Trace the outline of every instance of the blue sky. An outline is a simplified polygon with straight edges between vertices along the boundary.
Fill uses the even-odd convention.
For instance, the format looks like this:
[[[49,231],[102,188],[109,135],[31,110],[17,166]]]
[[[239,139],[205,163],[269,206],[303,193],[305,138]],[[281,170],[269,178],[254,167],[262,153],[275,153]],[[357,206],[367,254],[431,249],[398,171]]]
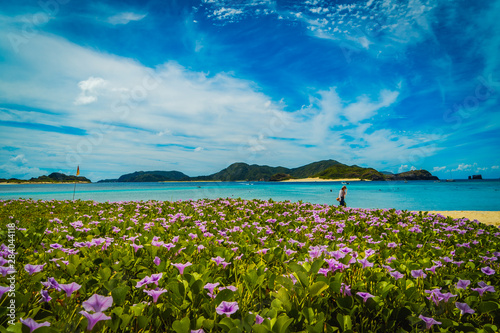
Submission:
[[[80,165],[81,174],[95,181],[139,170],[179,170],[191,176],[212,174],[235,162],[294,167],[325,159],[395,172],[424,168],[441,178],[465,178],[475,173],[487,178],[500,178],[500,0],[483,2],[442,0],[292,1],[251,0],[153,1],[91,1],[43,0],[3,2],[0,15],[0,178],[30,178],[57,171],[72,175]]]

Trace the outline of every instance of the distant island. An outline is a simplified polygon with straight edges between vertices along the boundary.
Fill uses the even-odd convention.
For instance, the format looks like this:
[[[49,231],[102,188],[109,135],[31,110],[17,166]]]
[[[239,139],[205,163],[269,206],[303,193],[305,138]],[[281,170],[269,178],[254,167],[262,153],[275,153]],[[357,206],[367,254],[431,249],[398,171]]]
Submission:
[[[25,180],[13,178],[8,179],[0,178],[0,183],[13,183],[17,184],[28,183],[76,183],[74,182],[83,183],[91,183],[91,181],[85,177],[79,176],[66,175],[64,174],[55,172],[47,176],[46,175],[40,176],[36,178],[32,178],[28,180]]]
[[[216,173],[206,176],[191,177],[179,171],[140,171],[123,175],[116,179],[108,179],[98,181],[100,182],[152,182],[175,181],[282,181],[294,179],[316,178],[325,180],[346,179],[353,179],[377,181],[406,180],[438,180],[438,177],[434,176],[429,172],[425,170],[416,170],[395,174],[384,172],[380,172],[372,168],[365,168],[355,165],[349,166],[334,160],[325,160],[312,163],[297,168],[275,167],[256,165],[251,165],[244,163],[235,163]]]

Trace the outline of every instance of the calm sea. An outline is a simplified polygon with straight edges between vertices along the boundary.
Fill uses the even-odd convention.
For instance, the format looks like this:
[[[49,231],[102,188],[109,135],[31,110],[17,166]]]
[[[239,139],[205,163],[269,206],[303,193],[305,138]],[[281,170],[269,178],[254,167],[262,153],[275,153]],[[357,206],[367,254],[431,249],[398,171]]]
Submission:
[[[338,204],[335,200],[342,185],[340,182],[301,183],[237,182],[169,182],[167,183],[106,183],[76,184],[75,199],[90,200],[101,202],[163,200],[163,201],[194,200],[205,198],[213,199],[221,197],[225,198],[230,197],[248,199],[272,199],[276,201],[309,202],[323,204]],[[348,190],[346,200],[348,207],[369,208],[394,208],[404,210],[471,210],[494,211],[500,210],[500,180],[458,180],[454,182],[412,181],[406,183],[401,181],[383,182],[352,182],[347,185]],[[10,199],[27,198],[49,200],[72,200],[75,186],[71,184],[32,184],[20,185],[9,184],[0,186],[0,199]]]

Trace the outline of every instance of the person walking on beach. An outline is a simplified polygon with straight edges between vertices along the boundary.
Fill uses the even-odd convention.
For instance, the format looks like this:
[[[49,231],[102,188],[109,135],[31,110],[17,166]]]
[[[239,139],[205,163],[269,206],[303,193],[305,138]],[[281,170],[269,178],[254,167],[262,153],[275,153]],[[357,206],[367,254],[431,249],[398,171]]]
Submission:
[[[345,185],[344,185],[339,192],[339,197],[338,195],[337,201],[339,201],[339,206],[343,206],[346,207],[346,205],[345,198],[347,189]]]

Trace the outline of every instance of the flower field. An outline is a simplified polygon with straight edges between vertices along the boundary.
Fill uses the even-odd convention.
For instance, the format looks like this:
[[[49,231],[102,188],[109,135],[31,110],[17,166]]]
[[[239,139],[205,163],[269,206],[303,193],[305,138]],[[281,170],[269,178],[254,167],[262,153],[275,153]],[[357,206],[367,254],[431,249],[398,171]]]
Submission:
[[[158,201],[105,203],[89,201],[39,201],[21,200],[0,200],[0,332],[246,332],[460,332],[496,332],[500,326],[500,229],[479,223],[405,211],[357,209],[302,203],[233,199],[163,202]],[[9,317],[11,303],[15,301],[15,315]]]

